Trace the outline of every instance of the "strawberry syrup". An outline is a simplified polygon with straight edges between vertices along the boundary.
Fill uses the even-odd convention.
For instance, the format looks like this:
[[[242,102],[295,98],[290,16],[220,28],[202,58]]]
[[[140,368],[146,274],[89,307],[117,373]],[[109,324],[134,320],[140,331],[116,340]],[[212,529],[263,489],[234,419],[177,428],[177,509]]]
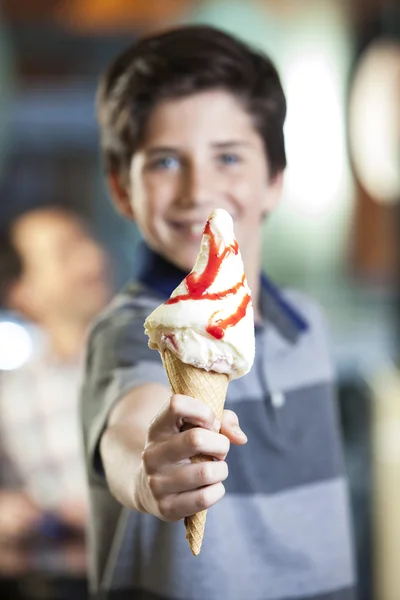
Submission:
[[[204,270],[201,274],[190,273],[185,279],[188,294],[182,294],[169,299],[165,304],[174,304],[180,301],[205,299],[214,300],[218,300],[235,293],[245,284],[245,275],[237,284],[230,288],[221,292],[213,293],[206,292],[215,280],[223,262],[228,255],[232,252],[237,255],[239,250],[236,239],[233,244],[228,246],[220,253],[214,235],[211,230],[210,221],[207,221],[204,231],[209,237],[210,241],[210,250],[207,264]],[[227,328],[235,325],[245,316],[247,308],[250,302],[250,295],[246,294],[238,308],[234,313],[225,319],[216,319],[214,322],[214,317],[220,311],[216,311],[210,318],[206,331],[211,335],[217,339],[222,339],[225,333]]]

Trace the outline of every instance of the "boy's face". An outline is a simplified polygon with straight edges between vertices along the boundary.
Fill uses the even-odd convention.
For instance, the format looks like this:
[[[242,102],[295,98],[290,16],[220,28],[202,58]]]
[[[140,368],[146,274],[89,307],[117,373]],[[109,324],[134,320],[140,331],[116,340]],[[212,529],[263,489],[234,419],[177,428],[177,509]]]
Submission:
[[[149,120],[143,143],[132,159],[130,171],[129,208],[144,237],[152,248],[183,269],[190,270],[196,259],[204,225],[211,212],[216,208],[226,209],[234,219],[236,236],[244,259],[256,261],[258,257],[262,216],[273,208],[279,195],[281,184],[280,176],[271,181],[262,139],[254,127],[251,118],[232,95],[224,91],[214,90],[179,99],[164,101],[155,108]]]

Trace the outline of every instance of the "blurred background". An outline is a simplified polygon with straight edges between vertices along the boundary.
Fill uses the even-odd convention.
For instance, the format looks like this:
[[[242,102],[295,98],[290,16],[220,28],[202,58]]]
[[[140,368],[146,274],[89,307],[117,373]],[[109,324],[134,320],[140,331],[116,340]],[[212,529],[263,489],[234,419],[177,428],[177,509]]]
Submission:
[[[132,272],[139,237],[135,227],[119,217],[110,204],[102,176],[94,111],[94,94],[98,76],[112,57],[142,33],[180,22],[210,23],[236,34],[269,53],[279,68],[289,104],[285,131],[288,162],[283,203],[265,225],[263,256],[265,270],[281,285],[298,287],[317,298],[327,312],[339,382],[339,412],[343,430],[357,545],[361,600],[399,600],[400,592],[400,334],[400,0],[5,0],[0,3],[0,230],[14,221],[14,233],[30,261],[29,281],[13,290],[13,303],[0,312],[0,431],[12,426],[17,432],[9,445],[16,463],[22,444],[26,453],[32,415],[4,408],[6,392],[26,399],[25,389],[33,390],[30,377],[43,378],[38,402],[49,417],[44,396],[73,380],[76,390],[79,384],[81,331]],[[22,545],[6,536],[0,554],[1,588],[12,598],[85,598],[85,563],[82,530],[84,508],[77,522],[51,493],[44,474],[42,487],[34,489],[35,511],[45,497],[37,543]],[[55,239],[37,242],[34,230],[45,220],[52,225]],[[4,239],[0,249],[8,256],[3,276],[19,267]],[[33,310],[36,296],[47,297],[46,318]],[[73,251],[78,242],[90,266],[84,271]],[[64,310],[64,322],[56,323],[49,316],[55,303]],[[77,448],[72,433],[62,456]],[[51,265],[40,262],[55,252],[58,262]],[[38,272],[46,272],[46,282],[32,283]],[[77,332],[73,340],[65,333],[66,323]],[[73,508],[85,504],[81,499],[71,498]],[[49,277],[61,287],[49,290]],[[49,363],[54,377],[49,385]],[[29,223],[30,239],[24,235]]]

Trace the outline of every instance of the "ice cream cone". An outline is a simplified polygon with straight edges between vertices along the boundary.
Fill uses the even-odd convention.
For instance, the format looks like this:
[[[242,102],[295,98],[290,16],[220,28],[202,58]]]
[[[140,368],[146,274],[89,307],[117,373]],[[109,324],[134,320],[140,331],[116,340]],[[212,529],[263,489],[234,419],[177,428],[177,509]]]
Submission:
[[[221,422],[229,379],[227,375],[197,368],[191,365],[183,363],[175,354],[167,348],[162,355],[163,362],[169,381],[173,393],[187,395],[201,400],[213,409],[217,419]],[[186,537],[193,555],[199,555],[204,534],[207,510],[205,510],[185,518]],[[191,462],[202,462],[212,460],[210,456],[198,455],[191,458]]]
[[[210,215],[205,225],[198,255],[192,270],[171,293],[170,298],[154,309],[144,322],[145,333],[149,338],[149,347],[160,352],[173,392],[191,396],[203,401],[212,408],[217,418],[221,420],[229,381],[247,375],[253,364],[255,351],[254,318],[250,289],[248,285],[238,244],[235,238],[232,218],[226,210],[217,208]],[[185,519],[187,538],[193,554],[200,554],[207,511],[202,511]],[[192,462],[213,461],[211,456],[194,456]],[[219,373],[212,370],[218,364]]]

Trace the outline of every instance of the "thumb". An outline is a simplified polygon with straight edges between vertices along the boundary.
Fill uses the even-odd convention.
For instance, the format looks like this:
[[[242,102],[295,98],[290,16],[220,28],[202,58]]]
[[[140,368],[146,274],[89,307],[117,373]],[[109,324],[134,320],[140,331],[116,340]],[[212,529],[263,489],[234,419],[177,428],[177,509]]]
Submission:
[[[221,428],[220,432],[227,437],[232,443],[237,444],[243,444],[247,442],[247,437],[241,429],[239,425],[239,421],[238,417],[234,411],[228,410],[224,410],[222,419],[221,424]]]

